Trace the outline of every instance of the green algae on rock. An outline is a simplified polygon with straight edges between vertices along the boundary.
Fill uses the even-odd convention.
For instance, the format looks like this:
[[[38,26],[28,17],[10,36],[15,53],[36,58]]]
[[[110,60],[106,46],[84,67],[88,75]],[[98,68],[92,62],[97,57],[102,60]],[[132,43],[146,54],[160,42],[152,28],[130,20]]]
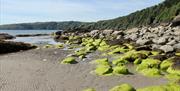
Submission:
[[[119,75],[124,74],[125,75],[130,73],[126,67],[124,66],[116,66],[114,67],[113,68],[113,74]]]
[[[88,88],[84,90],[82,91],[97,91],[93,88]]]
[[[180,70],[173,69],[172,67],[169,67],[167,70],[168,73],[173,74],[179,74],[180,76]]]
[[[157,77],[161,76],[161,71],[159,69],[153,68],[146,68],[148,69],[144,69],[139,72],[141,73],[145,76],[152,77]]]
[[[168,60],[164,60],[160,65],[160,67],[162,70],[166,70],[174,63],[172,61],[167,59]]]
[[[135,88],[134,89],[131,85],[127,84],[121,84],[123,85],[116,86],[110,89],[109,91],[136,91]]]
[[[152,86],[144,88],[137,89],[137,91],[180,91],[180,85],[176,84],[172,83],[174,84],[170,84],[158,86]]]
[[[62,64],[72,64],[77,63],[74,57],[68,57],[64,59],[61,63]]]
[[[104,59],[99,59],[95,60],[92,62],[91,63],[99,65],[109,65],[109,63],[107,58],[102,58]]]
[[[53,46],[49,44],[47,45],[46,45],[42,48],[52,48]]]
[[[97,65],[97,66],[94,72],[98,75],[102,76],[103,75],[107,75],[112,73],[112,67],[108,65]]]

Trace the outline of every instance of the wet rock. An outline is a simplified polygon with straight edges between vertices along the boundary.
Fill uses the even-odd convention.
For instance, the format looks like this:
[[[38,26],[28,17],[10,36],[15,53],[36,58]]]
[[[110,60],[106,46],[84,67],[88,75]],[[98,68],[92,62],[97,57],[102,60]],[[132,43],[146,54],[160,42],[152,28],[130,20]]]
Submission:
[[[167,57],[166,55],[157,55],[155,56],[151,56],[150,58],[156,59],[162,61],[168,58]]]
[[[0,40],[12,39],[15,38],[15,37],[6,33],[0,33]]]
[[[19,34],[21,35],[16,35],[16,37],[29,37],[42,36],[48,36],[50,34]]]
[[[175,51],[174,50],[174,48],[172,46],[168,45],[163,45],[165,46],[161,46],[160,49],[166,53],[171,52]]]
[[[143,50],[147,50],[151,51],[152,50],[150,45],[145,45],[143,46],[139,46],[135,48],[137,51]]]
[[[27,50],[32,49],[37,47],[35,46],[33,46],[33,45],[21,42],[17,42],[7,41],[0,41],[0,54],[13,52],[17,52],[23,50]]]

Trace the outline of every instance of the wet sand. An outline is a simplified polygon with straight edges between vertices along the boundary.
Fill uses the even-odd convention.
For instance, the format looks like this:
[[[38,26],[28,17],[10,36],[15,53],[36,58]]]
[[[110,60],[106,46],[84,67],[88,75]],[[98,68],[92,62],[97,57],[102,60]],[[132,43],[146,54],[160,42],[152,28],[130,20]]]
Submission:
[[[59,60],[61,60],[71,53],[73,53],[73,51],[58,49],[36,49],[32,50],[20,52],[2,55],[0,55],[0,91],[81,91],[86,88],[90,87],[94,87],[97,91],[107,91],[111,88],[119,84],[124,83],[128,83],[137,88],[148,86],[164,84],[168,83],[167,82],[167,80],[162,78],[153,78],[145,77],[139,74],[130,75],[122,76],[99,76],[89,73],[94,69],[94,65],[93,65],[88,62],[92,59],[85,59],[82,63],[82,61],[76,64],[66,65],[60,64]]]

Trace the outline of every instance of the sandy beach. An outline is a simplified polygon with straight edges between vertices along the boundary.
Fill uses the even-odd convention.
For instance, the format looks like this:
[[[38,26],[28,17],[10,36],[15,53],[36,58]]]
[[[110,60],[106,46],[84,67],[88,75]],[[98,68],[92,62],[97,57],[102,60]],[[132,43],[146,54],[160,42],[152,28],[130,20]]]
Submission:
[[[7,54],[3,55],[0,55],[0,91],[81,91],[86,88],[91,87],[93,87],[97,89],[97,91],[107,91],[111,88],[117,85],[124,83],[128,83],[137,88],[138,88],[155,85],[166,84],[168,80],[161,78],[152,78],[143,76],[139,74],[130,75],[118,76],[99,76],[89,73],[94,69],[94,65],[93,65],[88,62],[92,59],[86,59],[82,62],[75,64],[66,65],[60,64],[59,60],[61,60],[67,56],[68,55],[72,53],[73,52],[69,50],[55,49],[49,48],[51,49],[35,49],[27,51],[20,52]]]

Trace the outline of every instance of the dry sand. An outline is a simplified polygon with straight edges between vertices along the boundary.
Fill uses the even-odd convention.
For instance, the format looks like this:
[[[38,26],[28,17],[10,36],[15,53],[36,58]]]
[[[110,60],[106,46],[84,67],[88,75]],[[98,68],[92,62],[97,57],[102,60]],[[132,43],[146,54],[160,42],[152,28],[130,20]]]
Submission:
[[[58,60],[60,60],[64,58],[72,52],[70,51],[58,49],[33,49],[35,50],[31,50],[22,52],[8,54],[4,55],[0,55],[0,91],[81,91],[86,88],[91,87],[93,87],[97,89],[97,91],[106,91],[116,85],[123,83],[128,83],[137,88],[148,86],[155,85],[165,84],[167,82],[165,79],[161,78],[150,78],[142,76],[138,74],[133,75],[119,76],[102,77],[91,74],[89,73],[94,69],[94,65],[90,64],[87,62],[89,59],[79,63],[70,65],[64,65],[60,64]]]

